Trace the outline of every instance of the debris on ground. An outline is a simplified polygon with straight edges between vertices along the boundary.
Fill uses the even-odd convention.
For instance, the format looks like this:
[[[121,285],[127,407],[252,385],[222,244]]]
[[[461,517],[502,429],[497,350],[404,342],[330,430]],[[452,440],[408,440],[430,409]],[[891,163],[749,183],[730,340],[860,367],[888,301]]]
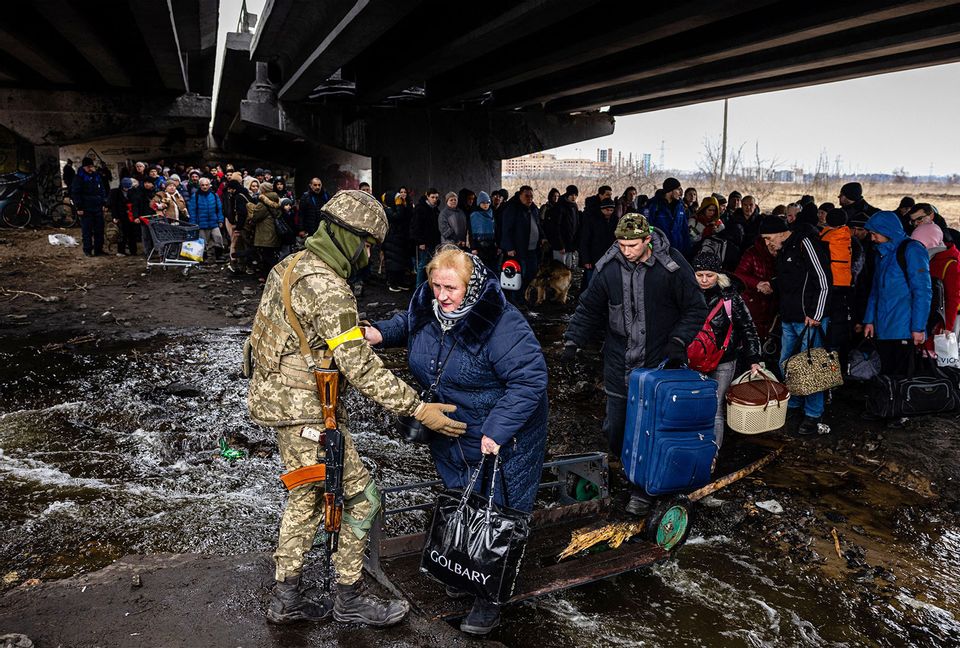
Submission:
[[[219,455],[231,463],[239,459],[242,459],[246,457],[246,452],[240,449],[230,448],[225,438],[221,438],[219,442]]]
[[[755,506],[770,513],[778,515],[782,514],[784,510],[781,504],[776,500],[766,500],[764,501],[756,502]]]
[[[615,549],[622,545],[627,540],[644,530],[646,520],[641,520],[636,522],[620,522],[608,524],[598,527],[593,526],[577,529],[572,532],[570,542],[558,556],[558,562],[603,542],[608,542],[610,548]]]

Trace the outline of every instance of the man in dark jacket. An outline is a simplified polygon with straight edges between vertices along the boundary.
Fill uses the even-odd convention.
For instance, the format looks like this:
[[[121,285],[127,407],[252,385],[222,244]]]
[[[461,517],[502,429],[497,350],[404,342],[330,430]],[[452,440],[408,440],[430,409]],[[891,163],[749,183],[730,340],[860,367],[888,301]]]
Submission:
[[[786,222],[777,217],[766,217],[761,224],[760,232],[771,254],[776,257],[776,275],[773,285],[778,294],[782,331],[781,366],[793,355],[810,347],[823,347],[827,332],[829,299],[832,285],[831,265],[828,247],[821,241],[816,226],[798,222],[792,232],[788,228]],[[794,396],[790,399],[789,412],[798,416],[802,407],[803,418],[798,431],[800,435],[816,435],[824,409],[824,394],[820,392],[803,397]]]
[[[111,189],[108,198],[108,206],[112,220],[119,228],[121,236],[118,246],[118,254],[124,254],[130,256],[137,254],[137,240],[141,235],[137,222],[138,196],[133,190],[133,178],[122,178],[118,188]]]
[[[584,204],[584,213],[598,214],[600,209],[600,205],[604,200],[611,199],[612,201],[612,188],[606,184],[598,188],[596,195],[587,197]]]
[[[553,254],[553,259],[560,261],[567,267],[573,269],[573,254],[576,248],[576,237],[580,216],[576,202],[578,198],[578,188],[574,185],[569,185],[559,201],[550,207],[552,227],[548,233],[548,238]]]
[[[579,253],[579,262],[584,271],[581,281],[581,293],[586,291],[595,271],[595,266],[616,240],[615,232],[617,227],[618,220],[615,216],[615,203],[611,198],[607,198],[598,205],[596,211],[584,212],[580,230]]]
[[[425,194],[421,196],[414,210],[410,225],[410,237],[416,251],[416,282],[418,286],[426,280],[425,269],[440,242],[439,219],[439,190],[430,187]]]
[[[664,180],[662,187],[647,205],[644,212],[651,225],[663,231],[669,239],[671,247],[678,250],[684,255],[689,254],[691,245],[688,221],[688,216],[681,198],[683,194],[681,184],[677,179],[671,177]]]
[[[861,213],[865,214],[868,218],[880,210],[867,203],[864,198],[862,186],[859,182],[851,182],[843,185],[838,196],[838,200],[841,208],[847,213],[848,221],[852,220],[856,216]]]
[[[742,194],[738,191],[732,191],[729,195],[725,206],[721,204],[723,210],[720,216],[722,222],[727,225],[733,217],[736,211],[740,209],[741,207]]]
[[[73,163],[71,159],[67,159],[62,171],[62,176],[64,185],[68,190],[72,188],[73,179],[76,177],[76,171],[73,166]]]
[[[533,203],[533,188],[525,185],[520,188],[516,196],[511,199],[504,210],[500,246],[506,256],[517,260],[521,267],[522,285],[520,291],[507,291],[508,299],[514,303],[523,303],[524,291],[539,269],[539,248],[544,237],[541,230],[538,207]]]
[[[103,210],[107,195],[106,189],[100,175],[96,170],[92,159],[88,157],[83,157],[81,169],[73,180],[71,187],[71,197],[81,220],[83,247],[83,251],[86,256],[104,255],[104,227]]]
[[[309,188],[301,197],[299,203],[299,236],[305,238],[314,234],[321,220],[321,210],[329,199],[329,195],[323,189],[322,181],[315,177],[310,180]]]
[[[667,357],[671,367],[678,367],[687,361],[686,350],[706,319],[707,309],[692,269],[679,251],[672,249],[666,236],[660,231],[650,226],[644,216],[629,214],[620,219],[616,229],[616,241],[597,263],[596,274],[581,297],[564,335],[565,345],[562,358],[565,362],[573,361],[577,348],[596,340],[599,332],[606,324],[606,335],[603,348],[604,390],[607,396],[606,414],[603,429],[608,439],[611,453],[619,458],[622,448],[626,414],[629,373],[637,367],[657,367]],[[632,493],[627,511],[639,515],[645,513],[651,502],[639,488]]]
[[[733,214],[728,224],[738,225],[741,229],[743,233],[741,244],[742,249],[746,249],[751,246],[759,235],[759,229],[763,218],[756,200],[753,196],[749,195],[742,198],[740,202],[740,206]]]

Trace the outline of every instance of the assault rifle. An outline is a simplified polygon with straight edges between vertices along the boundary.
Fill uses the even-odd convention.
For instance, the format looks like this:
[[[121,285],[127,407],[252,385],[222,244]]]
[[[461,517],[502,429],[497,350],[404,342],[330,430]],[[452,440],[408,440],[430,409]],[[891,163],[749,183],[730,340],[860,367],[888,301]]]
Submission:
[[[324,439],[325,453],[324,462],[325,472],[324,517],[325,544],[324,548],[325,592],[330,593],[332,585],[332,556],[337,551],[342,518],[343,502],[344,498],[343,479],[344,439],[337,426],[336,415],[339,381],[339,372],[335,369],[315,369],[314,373],[321,401],[325,432]]]

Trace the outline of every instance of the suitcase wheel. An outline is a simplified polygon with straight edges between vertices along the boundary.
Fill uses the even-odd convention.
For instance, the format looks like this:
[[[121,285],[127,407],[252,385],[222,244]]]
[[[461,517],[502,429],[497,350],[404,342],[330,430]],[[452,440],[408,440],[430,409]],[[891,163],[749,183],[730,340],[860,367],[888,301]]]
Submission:
[[[662,500],[654,508],[647,517],[646,530],[647,539],[657,544],[665,550],[670,551],[681,546],[688,536],[692,515],[692,509],[691,502],[683,495]]]

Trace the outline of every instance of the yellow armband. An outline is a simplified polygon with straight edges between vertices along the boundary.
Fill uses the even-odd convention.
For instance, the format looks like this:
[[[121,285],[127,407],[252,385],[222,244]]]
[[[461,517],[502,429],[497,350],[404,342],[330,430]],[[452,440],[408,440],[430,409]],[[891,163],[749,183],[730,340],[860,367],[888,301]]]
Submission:
[[[355,326],[345,332],[332,338],[326,340],[329,350],[332,352],[339,346],[346,342],[354,340],[363,340],[363,333],[359,326]]]

